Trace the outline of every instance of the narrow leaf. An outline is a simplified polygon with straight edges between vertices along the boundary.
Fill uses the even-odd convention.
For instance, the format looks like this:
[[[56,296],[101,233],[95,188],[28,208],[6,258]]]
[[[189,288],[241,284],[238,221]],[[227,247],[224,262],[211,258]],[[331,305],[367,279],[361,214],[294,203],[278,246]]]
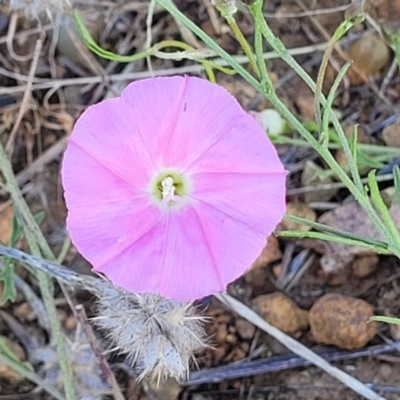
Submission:
[[[400,318],[391,317],[381,316],[374,316],[369,319],[369,321],[371,321],[382,322],[391,324],[400,325]]]

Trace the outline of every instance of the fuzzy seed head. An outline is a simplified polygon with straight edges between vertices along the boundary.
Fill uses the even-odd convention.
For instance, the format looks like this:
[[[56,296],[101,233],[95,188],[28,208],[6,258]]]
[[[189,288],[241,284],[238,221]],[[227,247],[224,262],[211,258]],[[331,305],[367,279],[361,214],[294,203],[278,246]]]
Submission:
[[[112,286],[106,281],[98,289],[102,294],[98,300],[98,315],[95,319],[97,325],[107,331],[118,352],[127,354],[134,367],[139,372],[139,379],[148,378],[159,381],[170,377],[181,380],[188,376],[190,363],[194,359],[194,355],[205,347],[205,333],[203,327],[204,319],[196,314],[196,309],[192,303],[170,300],[156,294],[134,294]]]

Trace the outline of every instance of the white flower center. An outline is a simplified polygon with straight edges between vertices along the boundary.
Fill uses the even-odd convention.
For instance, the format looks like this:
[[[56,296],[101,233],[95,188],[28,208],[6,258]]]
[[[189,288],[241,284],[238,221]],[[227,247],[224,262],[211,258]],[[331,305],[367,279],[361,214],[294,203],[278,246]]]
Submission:
[[[162,190],[162,201],[163,203],[167,203],[170,201],[180,201],[181,199],[179,196],[175,195],[175,193],[176,187],[175,187],[173,178],[170,176],[165,177],[161,182]]]
[[[161,183],[162,187],[162,193],[163,199],[168,199],[166,198],[170,197],[174,196],[175,192],[175,188],[173,179],[171,176],[167,176],[169,177],[164,178]]]

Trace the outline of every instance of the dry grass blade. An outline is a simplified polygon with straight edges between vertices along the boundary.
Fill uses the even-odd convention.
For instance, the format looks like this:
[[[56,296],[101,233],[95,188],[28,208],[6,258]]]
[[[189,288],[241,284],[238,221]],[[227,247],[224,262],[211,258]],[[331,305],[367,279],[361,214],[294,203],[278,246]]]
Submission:
[[[267,322],[251,309],[226,293],[221,293],[214,296],[221,301],[221,302],[241,316],[259,328],[275,338],[291,351],[309,361],[326,372],[327,373],[341,382],[345,385],[365,398],[371,400],[386,400],[382,397],[358,380],[337,368],[332,366],[326,361],[315,353],[291,337],[285,334]]]
[[[25,113],[28,108],[31,95],[34,76],[35,74],[40,56],[40,52],[42,48],[42,40],[38,39],[36,42],[33,59],[29,73],[28,80],[25,90],[20,108],[18,113],[17,118],[9,137],[6,147],[6,151],[9,155],[12,153],[13,145],[19,127]]]
[[[62,137],[52,146],[42,154],[38,157],[27,167],[16,175],[16,179],[19,185],[21,186],[27,182],[33,175],[41,170],[48,164],[58,157],[65,149],[67,145],[67,137]]]
[[[199,73],[205,70],[201,64],[194,64],[181,67],[167,68],[156,70],[152,72],[145,70],[146,71],[125,72],[106,76],[106,81],[111,82],[128,81],[148,78],[155,76],[168,76],[178,74],[186,74]],[[104,76],[91,76],[87,77],[55,79],[44,80],[39,83],[34,83],[31,90],[36,90],[51,89],[75,85],[96,84],[104,82]],[[324,51],[329,44],[325,43],[320,44],[289,49],[288,53],[294,56],[312,53],[318,51]],[[0,95],[20,93],[26,91],[27,84],[8,87],[0,87]],[[280,56],[274,51],[264,53],[264,60],[276,59]],[[218,58],[213,60],[214,63],[225,68],[228,64],[224,60]],[[238,62],[244,65],[247,61],[247,57],[240,55],[233,58]],[[18,74],[19,81],[28,81],[28,78]]]
[[[75,313],[85,333],[87,339],[90,345],[98,360],[102,371],[106,377],[108,382],[112,389],[112,393],[115,400],[124,400],[124,397],[122,393],[106,359],[98,345],[97,340],[94,334],[92,327],[90,326],[86,316],[86,312],[81,304],[75,306]]]

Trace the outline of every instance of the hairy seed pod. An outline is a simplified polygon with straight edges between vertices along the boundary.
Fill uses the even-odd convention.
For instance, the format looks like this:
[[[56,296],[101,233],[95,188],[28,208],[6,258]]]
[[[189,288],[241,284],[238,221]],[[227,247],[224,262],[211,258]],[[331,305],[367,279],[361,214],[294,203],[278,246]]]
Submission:
[[[203,326],[204,318],[197,315],[197,311],[192,303],[172,300],[153,294],[138,294],[130,293],[119,288],[113,287],[108,284],[98,288],[102,295],[97,297],[98,315],[94,320],[97,325],[108,332],[108,336],[115,345],[114,350],[128,355],[129,359],[140,375],[139,379],[146,378],[159,380],[171,377],[178,380],[186,378],[189,372],[190,362],[194,360],[194,354],[206,347]]]

